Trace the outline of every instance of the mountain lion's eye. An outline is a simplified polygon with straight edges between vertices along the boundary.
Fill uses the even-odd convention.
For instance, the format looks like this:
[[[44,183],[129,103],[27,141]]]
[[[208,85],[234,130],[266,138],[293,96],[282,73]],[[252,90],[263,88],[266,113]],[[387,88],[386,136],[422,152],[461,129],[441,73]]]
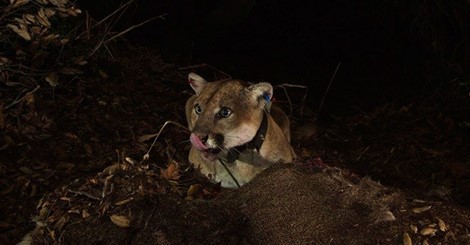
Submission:
[[[201,105],[200,107],[199,104],[196,104],[195,106],[195,110],[196,114],[200,114],[202,111]]]
[[[232,112],[231,109],[224,107],[219,111],[220,116],[224,117],[225,118],[229,117],[230,116]]]

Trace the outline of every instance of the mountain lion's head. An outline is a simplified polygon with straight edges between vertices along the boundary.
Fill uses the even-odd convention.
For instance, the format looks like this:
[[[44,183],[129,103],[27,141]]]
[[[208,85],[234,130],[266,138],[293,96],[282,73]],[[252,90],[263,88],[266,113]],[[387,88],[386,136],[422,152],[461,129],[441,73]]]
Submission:
[[[273,89],[271,84],[263,82],[251,85],[242,81],[229,79],[212,82],[208,82],[197,74],[190,73],[188,77],[188,81],[196,94],[191,97],[187,102],[186,107],[186,116],[191,134],[190,139],[192,144],[195,148],[203,153],[202,156],[211,160],[215,159],[217,153],[242,145],[251,141],[256,134],[263,118],[263,111],[266,105],[272,99]]]

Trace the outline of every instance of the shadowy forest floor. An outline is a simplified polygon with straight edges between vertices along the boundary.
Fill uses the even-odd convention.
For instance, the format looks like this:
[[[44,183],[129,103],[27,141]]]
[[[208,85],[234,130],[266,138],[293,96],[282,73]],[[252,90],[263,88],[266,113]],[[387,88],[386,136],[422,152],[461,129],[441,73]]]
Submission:
[[[35,226],[34,216],[45,216],[43,207],[47,206],[49,221],[57,225],[46,234],[52,241],[61,235],[53,232],[62,228],[74,214],[85,219],[97,213],[120,211],[119,207],[138,200],[137,193],[142,197],[170,196],[175,203],[188,206],[187,199],[213,199],[220,195],[237,195],[207,183],[198,177],[186,161],[189,144],[187,131],[171,124],[166,127],[151,152],[149,160],[141,161],[164,122],[170,120],[185,124],[184,105],[191,92],[186,82],[186,76],[191,71],[208,74],[212,77],[224,77],[221,73],[204,66],[191,69],[180,69],[177,65],[163,62],[158,54],[145,48],[129,48],[116,55],[114,60],[90,60],[81,76],[55,88],[44,86],[17,105],[7,109],[0,99],[0,198],[0,244],[16,243]],[[466,90],[455,83],[404,101],[379,105],[366,112],[357,107],[343,108],[322,118],[317,118],[307,103],[301,120],[297,103],[292,114],[294,136],[293,145],[299,159],[294,165],[307,168],[313,165],[337,167],[360,176],[367,176],[391,188],[397,188],[413,196],[439,203],[448,203],[468,211],[470,191],[470,101]],[[439,213],[439,218],[448,223],[455,222],[454,228],[465,234],[470,228],[468,217],[457,210]],[[112,196],[112,201],[101,202],[97,211],[87,207],[85,202],[69,204],[75,196],[93,200],[107,195]],[[53,208],[63,202],[71,206],[67,216]],[[225,225],[210,221],[209,217],[196,215],[187,222],[207,219],[211,227]],[[117,172],[123,165],[134,169],[131,177]],[[436,221],[424,218],[408,221],[423,226]],[[171,203],[166,203],[170,214],[174,212],[174,219],[183,219]],[[227,224],[230,231],[242,230],[243,222]],[[450,236],[440,234],[428,240],[445,242]],[[126,226],[126,219],[116,215],[113,224]],[[410,233],[413,239],[423,240],[423,235]],[[103,192],[93,192],[96,186],[103,186]],[[303,95],[292,91],[291,97],[296,98]],[[46,193],[48,198],[37,204]],[[128,186],[127,192],[118,186]],[[284,103],[284,108],[289,111],[289,105]]]

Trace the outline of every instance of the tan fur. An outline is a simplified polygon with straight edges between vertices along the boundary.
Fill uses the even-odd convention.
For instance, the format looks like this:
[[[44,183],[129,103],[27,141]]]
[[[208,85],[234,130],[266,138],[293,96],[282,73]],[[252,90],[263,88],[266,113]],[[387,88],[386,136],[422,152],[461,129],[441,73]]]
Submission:
[[[234,163],[226,163],[227,150],[244,144],[252,140],[261,124],[266,103],[265,96],[272,97],[272,86],[267,83],[260,83],[252,85],[238,80],[228,80],[208,82],[195,74],[191,73],[188,79],[196,94],[187,100],[185,111],[189,128],[193,134],[208,140],[204,144],[212,148],[222,148],[221,152],[208,158],[204,153],[192,145],[189,156],[189,161],[199,168],[201,172],[215,182],[221,182],[223,187],[236,188],[236,183],[218,159],[222,159],[240,185],[245,184],[273,163],[290,163],[295,159],[295,154],[290,144],[290,126],[289,119],[281,109],[275,105],[271,105],[271,111],[267,116],[268,124],[265,139],[259,151],[247,149],[242,152]],[[229,108],[232,112],[229,117],[223,118],[218,114],[223,107]],[[223,143],[217,142],[216,138],[222,136],[224,138]],[[196,113],[196,105],[202,108],[200,114]]]

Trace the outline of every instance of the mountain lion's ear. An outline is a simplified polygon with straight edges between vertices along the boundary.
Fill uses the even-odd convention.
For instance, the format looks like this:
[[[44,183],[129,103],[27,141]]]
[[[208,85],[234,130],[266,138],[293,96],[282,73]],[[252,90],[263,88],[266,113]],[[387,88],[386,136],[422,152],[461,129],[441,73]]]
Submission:
[[[248,92],[249,90],[253,97],[259,104],[261,108],[265,108],[265,106],[270,104],[272,96],[273,96],[273,88],[271,84],[266,82],[262,82],[260,83],[254,84],[248,87]]]
[[[199,95],[203,88],[207,82],[205,79],[198,75],[194,73],[190,73],[188,76],[188,82],[196,93],[196,95]]]

